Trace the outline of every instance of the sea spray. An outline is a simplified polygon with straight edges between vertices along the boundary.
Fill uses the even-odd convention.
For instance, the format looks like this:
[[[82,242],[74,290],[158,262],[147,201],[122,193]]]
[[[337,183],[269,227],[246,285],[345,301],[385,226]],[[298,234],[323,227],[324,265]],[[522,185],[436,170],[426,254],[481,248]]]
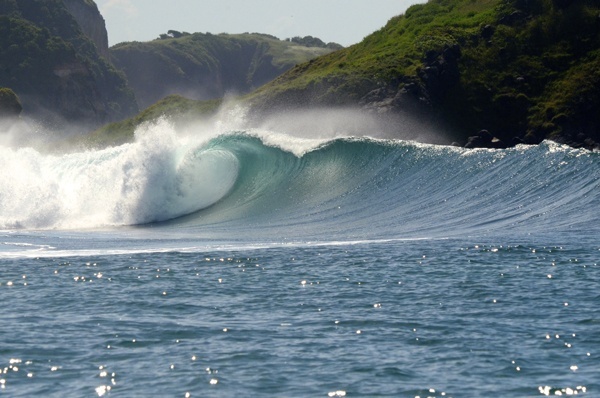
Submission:
[[[0,228],[66,229],[137,225],[168,221],[170,225],[198,231],[207,236],[231,235],[232,229],[239,238],[262,236],[263,241],[301,239],[351,241],[369,239],[444,237],[498,229],[540,231],[552,228],[590,227],[594,223],[586,215],[586,210],[599,205],[600,169],[598,154],[547,142],[537,146],[520,146],[506,150],[468,149],[395,140],[345,136],[334,138],[319,137],[313,132],[305,137],[260,128],[240,129],[245,123],[243,108],[233,107],[209,123],[191,124],[184,129],[163,119],[138,128],[135,142],[112,148],[60,155],[46,155],[27,148],[15,149],[0,147],[3,174],[0,178]],[[565,213],[571,217],[555,217]]]
[[[8,229],[13,228],[88,228],[101,226],[142,224],[174,218],[206,207],[218,200],[229,191],[237,176],[237,160],[230,154],[221,150],[204,149],[200,143],[178,137],[170,124],[164,121],[140,129],[134,143],[101,150],[61,155],[46,155],[29,148],[16,149],[0,147],[3,172],[0,183],[0,228]]]

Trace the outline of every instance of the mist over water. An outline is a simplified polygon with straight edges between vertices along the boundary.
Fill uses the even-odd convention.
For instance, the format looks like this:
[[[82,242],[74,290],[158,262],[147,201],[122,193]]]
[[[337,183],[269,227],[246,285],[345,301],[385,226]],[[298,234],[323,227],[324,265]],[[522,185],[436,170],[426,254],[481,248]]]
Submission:
[[[237,161],[228,153],[216,150],[203,150],[198,143],[178,138],[170,125],[161,122],[140,134],[135,143],[107,149],[61,155],[41,153],[31,148],[1,148],[1,166],[5,172],[0,183],[2,202],[0,224],[3,228],[85,228],[112,225],[124,225],[139,224],[173,218],[199,210],[217,201],[229,191],[237,175]]]
[[[318,236],[324,225],[338,239],[445,236],[480,229],[510,228],[545,229],[550,221],[557,227],[591,223],[583,210],[598,204],[598,154],[549,143],[534,147],[522,146],[505,150],[472,150],[375,137],[387,134],[377,128],[376,120],[353,113],[349,110],[297,112],[266,118],[259,127],[247,127],[245,108],[227,107],[212,121],[176,127],[165,118],[138,128],[134,142],[104,149],[62,154],[48,154],[26,147],[1,146],[0,229],[66,229],[137,225],[168,221],[173,225],[202,228],[205,224],[230,228],[256,228],[268,240],[284,235],[290,238]],[[410,124],[397,128],[414,128]]]
[[[344,137],[367,137],[384,139],[407,140],[424,143],[443,144],[450,144],[446,131],[432,121],[427,121],[423,118],[419,118],[408,113],[389,115],[366,111],[361,109],[349,107],[337,107],[339,108],[299,109],[272,113],[259,120],[250,121],[250,126],[266,131],[281,132],[295,137],[328,139]]]
[[[61,154],[44,150],[53,147],[53,142],[61,139],[61,133],[52,133],[21,123],[6,123],[0,136],[1,166],[5,171],[0,182],[2,191],[0,206],[0,228],[89,228],[109,226],[144,224],[171,219],[203,209],[218,201],[228,193],[236,180],[239,169],[239,161],[234,153],[235,147],[212,148],[211,140],[228,135],[242,134],[248,137],[257,137],[267,146],[275,147],[299,157],[330,139],[338,137],[358,136],[370,131],[375,135],[383,134],[375,119],[349,110],[328,111],[324,110],[298,111],[285,115],[272,115],[260,121],[260,126],[249,127],[246,109],[227,103],[214,119],[177,126],[164,119],[139,127],[134,143],[100,150],[91,150]],[[66,131],[62,138],[70,137]]]

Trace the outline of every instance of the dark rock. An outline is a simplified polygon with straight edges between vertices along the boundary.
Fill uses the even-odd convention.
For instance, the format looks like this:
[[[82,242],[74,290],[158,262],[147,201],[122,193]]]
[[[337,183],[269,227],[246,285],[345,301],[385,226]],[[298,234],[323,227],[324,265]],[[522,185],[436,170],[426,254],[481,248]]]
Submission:
[[[511,142],[511,146],[515,146],[519,145],[526,144],[524,140],[522,138],[518,137],[512,137]]]
[[[461,57],[462,54],[460,46],[458,44],[454,44],[454,45],[446,47],[443,51],[442,54],[443,59],[448,62],[450,61],[454,61]]]
[[[555,9],[562,9],[566,8],[572,4],[573,4],[573,1],[571,0],[552,0],[552,3]]]
[[[490,142],[490,148],[501,149],[506,148],[507,146],[502,140],[494,136]]]
[[[84,34],[94,43],[99,54],[107,60],[110,58],[108,42],[108,36],[105,24],[105,21],[94,2],[83,1],[79,0],[63,0],[66,7],[76,20],[80,26]]]
[[[428,66],[424,68],[425,74],[425,76],[434,76],[438,75],[439,71],[438,67],[434,65],[435,66]]]
[[[492,134],[487,130],[483,129],[478,132],[478,136],[482,138],[485,142],[491,142],[493,138]]]
[[[517,10],[508,15],[502,17],[499,21],[499,23],[505,25],[509,26],[513,26],[519,23],[523,22],[527,20],[528,16],[525,12],[518,10]]]
[[[464,147],[467,148],[489,148],[500,149],[508,147],[502,140],[492,135],[489,131],[484,129],[479,131],[478,135],[469,137]]]
[[[417,72],[418,76],[423,83],[424,90],[423,95],[429,103],[439,103],[444,99],[449,89],[459,82],[460,76],[458,61],[461,55],[461,50],[459,45],[456,44],[451,46],[446,46],[441,52],[432,50],[428,51],[425,55],[425,59],[424,67]]]
[[[591,150],[596,150],[600,149],[600,144],[596,142],[592,139],[590,138],[586,138],[583,143],[584,143],[584,147]]]
[[[484,142],[484,140],[479,136],[469,136],[467,142],[464,146],[466,148],[478,148],[483,146]]]
[[[425,54],[425,62],[428,63],[432,63],[436,61],[439,55],[439,54],[437,51],[433,50],[428,50]]]
[[[412,82],[411,83],[405,84],[403,88],[400,90],[402,90],[407,93],[415,94],[419,92],[419,87],[416,83]]]
[[[495,28],[491,25],[488,24],[483,27],[481,31],[481,37],[487,40],[489,40],[493,35],[495,31]]]
[[[359,101],[359,105],[365,105],[369,103],[377,102],[381,101],[385,98],[388,97],[388,93],[386,89],[384,88],[380,88],[373,90],[368,93]]]

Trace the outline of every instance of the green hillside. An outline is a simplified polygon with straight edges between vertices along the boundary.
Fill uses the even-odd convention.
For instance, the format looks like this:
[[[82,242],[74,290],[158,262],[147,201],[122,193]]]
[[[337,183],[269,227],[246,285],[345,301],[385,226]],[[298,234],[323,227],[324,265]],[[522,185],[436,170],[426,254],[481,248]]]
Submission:
[[[438,117],[455,132],[453,138],[464,141],[469,136],[484,128],[507,144],[523,141],[535,143],[548,138],[575,145],[596,146],[600,141],[599,97],[600,81],[600,5],[598,1],[572,0],[432,0],[427,3],[410,7],[404,15],[391,19],[385,27],[356,45],[299,66],[254,93],[251,100],[260,108],[271,108],[285,102],[303,105],[377,103],[386,98],[394,100],[399,110],[409,100],[414,100],[433,117]]]
[[[462,145],[475,146],[502,147],[524,142],[533,144],[550,139],[577,147],[599,148],[600,138],[600,1],[592,0],[431,0],[427,3],[411,6],[404,15],[392,18],[385,27],[365,38],[362,42],[296,66],[243,98],[255,115],[280,109],[345,105],[355,106],[382,116],[406,113],[415,114],[427,121],[433,120],[443,126],[447,142],[455,141]],[[152,112],[169,114],[171,98],[154,106]],[[120,133],[130,137],[133,133],[121,124]]]
[[[148,42],[128,42],[115,45],[110,49],[111,59],[114,65],[124,72],[140,106],[144,108],[151,105],[169,95],[178,94],[197,100],[219,98],[228,93],[244,94],[269,81],[298,64],[328,53],[341,46],[327,45],[318,39],[309,37],[311,40],[296,38],[292,41],[283,41],[273,36],[262,34],[221,34],[217,35],[200,33],[189,34],[171,30],[156,40]]]

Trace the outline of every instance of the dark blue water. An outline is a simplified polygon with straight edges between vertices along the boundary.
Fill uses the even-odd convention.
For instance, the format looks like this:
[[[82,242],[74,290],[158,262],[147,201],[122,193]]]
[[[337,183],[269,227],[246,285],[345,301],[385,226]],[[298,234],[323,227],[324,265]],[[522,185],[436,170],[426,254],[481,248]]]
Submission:
[[[550,144],[495,151],[426,146],[401,142],[350,139],[305,143],[235,133],[198,143],[171,141],[154,146],[151,141],[99,152],[51,157],[31,151],[5,150],[3,168],[18,162],[20,171],[2,175],[0,259],[0,395],[15,397],[38,396],[249,396],[530,397],[559,394],[593,396],[600,394],[600,219],[600,161],[599,154]]]
[[[478,239],[408,241],[319,247],[308,246],[188,253],[159,253],[2,261],[2,325],[0,329],[3,393],[9,396],[91,396],[109,386],[111,395],[120,396],[237,396],[326,396],[329,392],[344,391],[350,396],[496,396],[540,396],[539,388],[586,390],[591,397],[600,389],[600,330],[598,245],[584,239],[570,239],[563,245],[506,238],[502,242]]]

